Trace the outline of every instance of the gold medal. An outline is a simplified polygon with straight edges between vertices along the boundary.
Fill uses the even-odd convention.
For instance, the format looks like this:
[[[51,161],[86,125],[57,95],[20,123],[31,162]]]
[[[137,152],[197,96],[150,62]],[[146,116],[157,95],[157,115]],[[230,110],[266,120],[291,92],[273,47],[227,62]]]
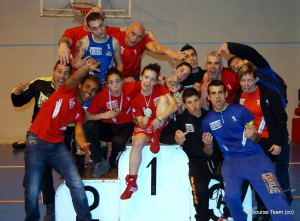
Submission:
[[[118,107],[116,107],[112,109],[114,110],[114,111],[118,113],[120,113],[120,108]]]

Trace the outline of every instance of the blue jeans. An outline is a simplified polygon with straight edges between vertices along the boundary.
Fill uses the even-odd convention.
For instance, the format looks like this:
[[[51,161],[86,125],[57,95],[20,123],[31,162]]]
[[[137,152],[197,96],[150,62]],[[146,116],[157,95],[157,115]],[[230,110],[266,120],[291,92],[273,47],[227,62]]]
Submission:
[[[37,136],[30,132],[28,132],[25,150],[25,174],[24,178],[25,196],[25,208],[26,216],[25,221],[39,221],[40,215],[38,204],[38,196],[41,188],[45,166],[48,164],[64,177],[66,184],[70,190],[74,208],[77,214],[78,220],[83,221],[91,221],[91,215],[83,183],[82,181],[70,152],[67,148],[64,143],[50,143],[40,140]]]

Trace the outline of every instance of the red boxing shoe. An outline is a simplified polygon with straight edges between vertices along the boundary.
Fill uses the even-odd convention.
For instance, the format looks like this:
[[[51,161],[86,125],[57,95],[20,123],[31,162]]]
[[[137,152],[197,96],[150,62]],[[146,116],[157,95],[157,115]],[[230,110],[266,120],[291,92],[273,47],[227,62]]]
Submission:
[[[127,186],[124,192],[123,193],[120,197],[123,201],[124,200],[131,198],[132,194],[138,190],[138,187],[136,182],[137,178],[138,175],[129,175],[131,174],[127,175],[125,179],[127,183]]]
[[[160,148],[160,137],[162,130],[162,129],[160,126],[154,133],[152,137],[151,145],[150,146],[150,151],[155,154],[157,154],[159,152]]]

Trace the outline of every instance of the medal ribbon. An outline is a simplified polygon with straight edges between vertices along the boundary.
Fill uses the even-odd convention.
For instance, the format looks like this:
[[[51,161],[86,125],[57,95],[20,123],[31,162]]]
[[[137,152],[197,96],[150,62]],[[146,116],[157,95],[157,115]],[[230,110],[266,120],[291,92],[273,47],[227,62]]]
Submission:
[[[108,90],[109,96],[109,104],[110,110],[112,110],[111,95],[110,90]],[[122,109],[123,98],[123,94],[121,91],[121,98],[120,105],[119,109],[120,107],[120,113]]]

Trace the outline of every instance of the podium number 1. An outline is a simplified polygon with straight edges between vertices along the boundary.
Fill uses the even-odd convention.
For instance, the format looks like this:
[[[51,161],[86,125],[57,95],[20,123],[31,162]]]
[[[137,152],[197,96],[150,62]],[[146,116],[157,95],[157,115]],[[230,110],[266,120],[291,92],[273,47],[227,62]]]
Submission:
[[[147,169],[150,165],[151,167],[151,195],[156,195],[156,185],[157,169],[157,157],[154,157],[149,163],[147,166]]]

